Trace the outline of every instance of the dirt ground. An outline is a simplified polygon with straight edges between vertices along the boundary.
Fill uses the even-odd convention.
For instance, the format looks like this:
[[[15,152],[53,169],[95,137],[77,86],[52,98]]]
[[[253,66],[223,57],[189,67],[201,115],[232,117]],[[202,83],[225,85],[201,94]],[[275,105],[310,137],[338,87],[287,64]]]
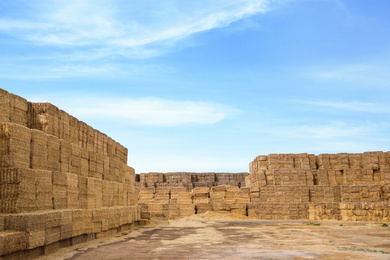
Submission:
[[[62,259],[81,260],[116,259],[152,259],[156,260],[185,259],[308,259],[338,260],[343,259],[365,260],[370,259],[390,259],[390,228],[382,223],[342,222],[278,221],[267,221],[244,218],[229,217],[225,215],[211,214],[207,213],[171,221],[160,221],[144,227],[138,227],[130,232],[123,232],[113,237],[102,240],[96,240],[83,244],[63,249],[52,255],[43,257],[40,259]]]

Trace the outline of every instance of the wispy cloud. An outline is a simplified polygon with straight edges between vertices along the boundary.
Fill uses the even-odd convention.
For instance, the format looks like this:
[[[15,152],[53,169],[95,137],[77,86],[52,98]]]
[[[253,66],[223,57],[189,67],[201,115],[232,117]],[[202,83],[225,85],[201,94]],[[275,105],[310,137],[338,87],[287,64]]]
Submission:
[[[122,69],[119,65],[113,64],[103,64],[101,65],[97,64],[93,66],[85,64],[81,64],[57,65],[53,67],[46,65],[35,66],[21,65],[19,64],[12,67],[12,68],[0,66],[2,72],[0,72],[0,78],[7,79],[52,79],[70,77],[81,77],[97,75],[107,75],[110,73],[115,72],[117,76]],[[135,68],[134,66],[134,70],[140,71],[142,68]],[[127,74],[131,74],[130,70]],[[20,73],[21,70],[24,73]]]
[[[372,132],[373,128],[366,126],[357,126],[349,125],[344,122],[331,122],[326,124],[314,125],[309,125],[297,127],[294,132],[303,138],[316,139],[330,139],[346,137],[351,137],[364,136]]]
[[[333,141],[345,138],[361,138],[369,136],[388,126],[369,124],[371,125],[350,122],[338,121],[325,121],[321,123],[317,122],[309,122],[307,120],[298,122],[289,121],[284,123],[278,123],[278,125],[271,127],[274,130],[262,130],[263,133],[271,136],[288,140],[292,140],[303,139],[301,140]]]
[[[370,87],[389,87],[390,77],[390,64],[376,61],[371,61],[364,63],[349,64],[341,65],[337,64],[329,65],[326,67],[316,67],[314,71],[312,68],[305,70],[305,75],[316,80],[345,83],[352,83],[357,86],[363,84]]]
[[[362,112],[370,113],[383,114],[389,114],[390,112],[390,105],[386,104],[375,103],[363,102],[356,102],[358,101],[350,102],[345,102],[323,101],[318,101],[298,100],[293,101],[298,103],[316,106],[329,108],[334,109],[351,111]]]
[[[266,11],[269,4],[274,1],[262,0],[199,1],[195,3],[172,0],[166,1],[151,1],[136,3],[118,0],[114,1],[87,0],[83,1],[70,0],[65,2],[61,1],[44,1],[39,4],[31,4],[31,13],[21,18],[0,18],[0,30],[16,38],[40,45],[46,45],[58,47],[80,47],[84,46],[95,47],[98,54],[102,49],[106,55],[115,54],[138,55],[147,57],[152,53],[144,50],[154,50],[150,45],[157,44],[169,45],[192,34],[226,26],[241,19]],[[159,51],[155,50],[151,52],[156,55]]]
[[[150,97],[148,98],[128,98],[124,99],[116,98],[78,98],[67,95],[66,100],[62,98],[55,98],[50,101],[75,116],[81,118],[115,120],[120,121],[124,124],[129,124],[170,127],[171,126],[196,125],[208,125],[215,124],[232,116],[240,112],[237,108],[219,103],[196,101],[181,101]],[[33,101],[39,101],[38,99],[30,98]]]

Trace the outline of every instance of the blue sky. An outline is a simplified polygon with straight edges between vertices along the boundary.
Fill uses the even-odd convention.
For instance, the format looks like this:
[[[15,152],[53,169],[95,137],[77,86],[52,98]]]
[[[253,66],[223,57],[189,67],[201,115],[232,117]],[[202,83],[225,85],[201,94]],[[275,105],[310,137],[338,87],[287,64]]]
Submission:
[[[31,101],[52,103],[95,128],[109,135],[129,149],[129,163],[137,172],[162,171],[204,171],[229,172],[248,171],[248,165],[257,155],[273,153],[329,153],[377,151],[389,151],[390,140],[390,0],[232,0],[194,1],[164,0],[128,1],[120,0],[14,1],[0,0],[0,87]]]

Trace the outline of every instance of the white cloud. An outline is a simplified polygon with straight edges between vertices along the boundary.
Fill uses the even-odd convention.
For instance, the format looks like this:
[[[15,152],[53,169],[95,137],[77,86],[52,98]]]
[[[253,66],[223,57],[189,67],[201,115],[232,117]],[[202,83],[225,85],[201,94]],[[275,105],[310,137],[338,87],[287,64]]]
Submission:
[[[389,87],[390,77],[390,64],[376,61],[372,61],[372,62],[352,64],[338,65],[330,65],[326,67],[312,69],[308,69],[305,73],[308,77],[323,81],[330,81],[343,83],[351,83],[357,86],[363,84],[371,88],[378,88]],[[384,58],[382,56],[381,60]]]
[[[378,131],[381,127],[373,124],[369,125],[357,125],[340,121],[328,121],[321,123],[308,123],[302,122],[298,125],[294,124],[290,122],[286,125],[281,125],[275,128],[271,131],[264,131],[267,135],[276,136],[274,137],[294,140],[298,139],[307,140],[330,141],[334,142],[336,140],[346,138],[359,138],[368,136]]]
[[[67,99],[57,98],[54,100],[49,100],[60,108],[77,117],[93,119],[99,119],[104,118],[108,120],[119,120],[125,124],[132,124],[156,126],[170,126],[193,125],[206,125],[215,124],[229,117],[238,113],[238,109],[226,105],[210,102],[186,101],[179,101],[156,98],[141,98],[137,99],[133,98],[122,99],[104,98],[90,98],[82,99],[66,95]],[[40,101],[33,98],[29,100]]]
[[[114,64],[94,65],[95,66],[77,64],[73,65],[61,65],[53,66],[43,65],[39,66],[25,65],[17,64],[10,68],[6,66],[0,66],[2,73],[0,73],[0,78],[7,79],[52,79],[68,77],[75,77],[108,74],[115,71],[117,76],[123,69]],[[140,71],[143,68],[138,68],[134,67],[134,70]],[[21,70],[25,73],[20,73]],[[131,72],[127,72],[128,74]]]
[[[0,30],[12,35],[17,38],[38,44],[61,47],[94,47],[105,50],[106,55],[114,54],[143,55],[159,54],[160,52],[151,48],[150,44],[171,43],[196,33],[226,26],[236,21],[266,11],[269,4],[275,1],[265,0],[241,0],[219,1],[204,0],[192,3],[173,0],[161,1],[149,1],[137,3],[119,0],[113,1],[87,0],[81,1],[71,0],[69,1],[46,1],[36,4],[30,3],[31,12],[19,19],[15,18],[6,18],[0,19]]]
[[[310,125],[298,127],[296,128],[295,133],[299,135],[303,138],[316,139],[330,139],[344,137],[351,137],[364,136],[372,132],[373,129],[371,127],[363,126],[352,126],[347,124],[343,122],[332,122],[327,124],[319,125]]]
[[[375,103],[363,102],[343,102],[321,101],[311,101],[301,100],[297,100],[295,101],[304,104],[330,108],[337,109],[360,112],[372,113],[381,114],[386,114],[390,113],[390,105],[386,104]]]

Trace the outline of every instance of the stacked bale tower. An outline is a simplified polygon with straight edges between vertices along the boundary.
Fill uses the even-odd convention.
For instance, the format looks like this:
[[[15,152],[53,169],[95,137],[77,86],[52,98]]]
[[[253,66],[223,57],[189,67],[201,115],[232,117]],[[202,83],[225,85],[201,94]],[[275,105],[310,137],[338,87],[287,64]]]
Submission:
[[[21,97],[11,94],[0,88],[0,256],[17,257],[21,259],[51,252],[59,248],[88,240],[113,234],[123,229],[128,229],[141,220],[140,208],[137,206],[138,194],[134,184],[134,169],[127,165],[127,149],[106,135],[96,130],[49,103],[31,103]]]

